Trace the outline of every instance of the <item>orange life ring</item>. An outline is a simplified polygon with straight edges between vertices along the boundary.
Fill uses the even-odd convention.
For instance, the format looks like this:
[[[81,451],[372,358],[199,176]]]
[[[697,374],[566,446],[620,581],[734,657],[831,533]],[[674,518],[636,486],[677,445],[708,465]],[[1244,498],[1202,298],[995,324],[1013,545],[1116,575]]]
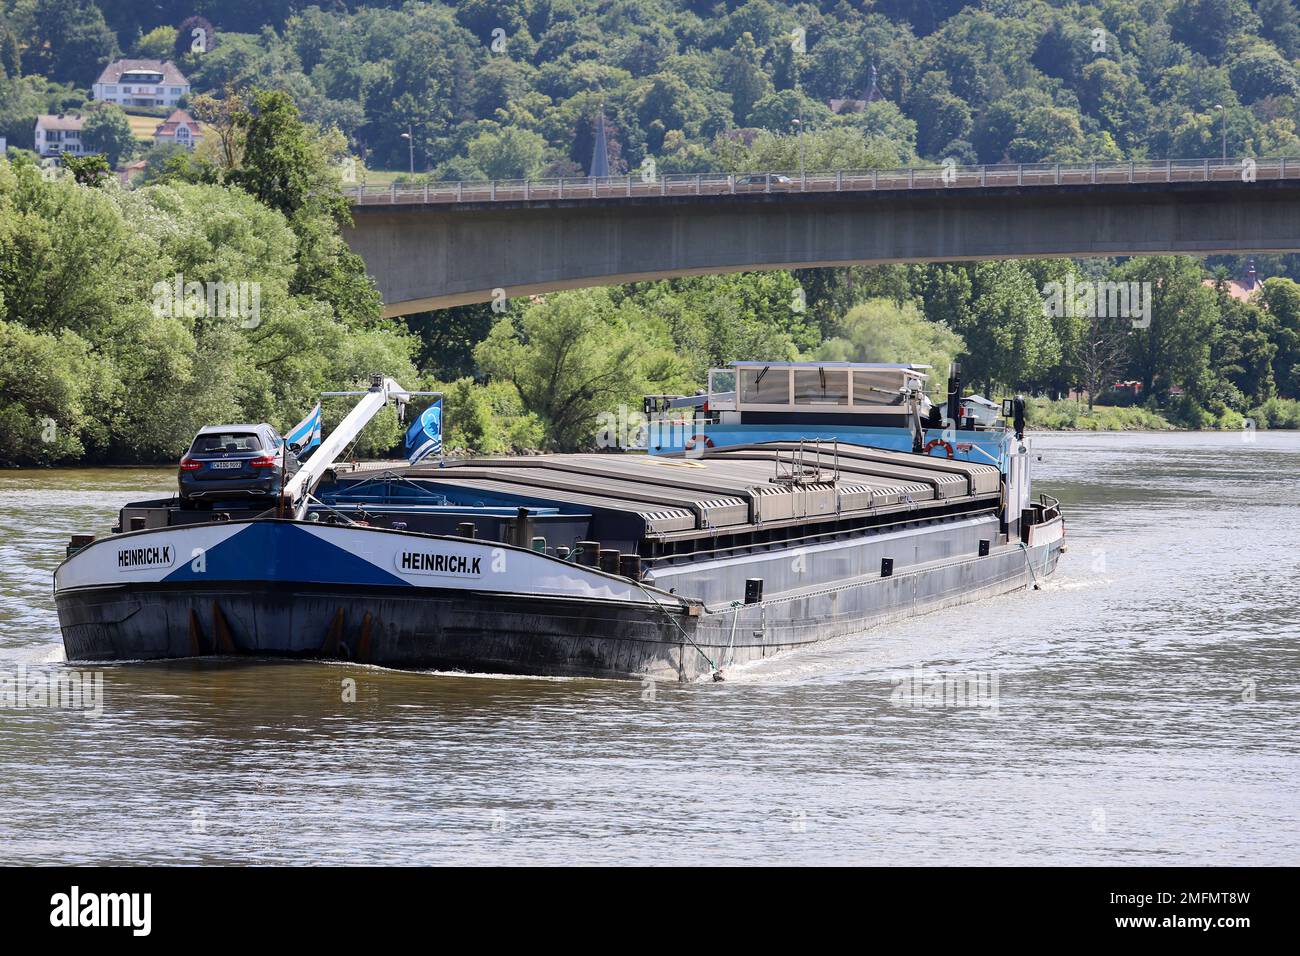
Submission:
[[[948,442],[942,439],[933,439],[926,444],[924,448],[924,454],[929,455],[934,447],[943,447],[947,454],[947,459],[954,459],[954,453],[953,446]]]
[[[696,434],[687,439],[684,446],[685,450],[693,450],[696,446],[698,441],[702,441],[705,448],[714,448],[714,441],[706,435],[702,434]]]

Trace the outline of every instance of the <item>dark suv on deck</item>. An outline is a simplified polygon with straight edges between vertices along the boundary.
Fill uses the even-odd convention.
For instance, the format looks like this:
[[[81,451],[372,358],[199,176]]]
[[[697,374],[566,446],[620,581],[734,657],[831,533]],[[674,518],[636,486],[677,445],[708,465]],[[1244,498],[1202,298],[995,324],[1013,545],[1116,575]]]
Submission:
[[[301,467],[292,447],[285,449],[284,440],[269,423],[209,426],[201,429],[179,464],[178,482],[182,508],[194,508],[200,502],[242,498],[270,501],[280,494],[282,466],[285,480],[293,476]]]

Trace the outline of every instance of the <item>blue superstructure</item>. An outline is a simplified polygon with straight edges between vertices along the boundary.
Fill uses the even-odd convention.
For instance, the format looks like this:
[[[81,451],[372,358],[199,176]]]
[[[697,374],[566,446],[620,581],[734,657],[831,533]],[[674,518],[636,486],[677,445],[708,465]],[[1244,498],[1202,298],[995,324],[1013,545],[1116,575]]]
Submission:
[[[829,362],[735,362],[730,367],[710,370],[707,390],[693,396],[650,396],[645,401],[646,424],[643,447],[649,454],[690,456],[708,448],[776,441],[834,441],[996,465],[1006,473],[1010,443],[1016,439],[1009,429],[963,417],[958,367],[952,370],[945,403],[933,403],[926,394],[927,366],[912,364]]]

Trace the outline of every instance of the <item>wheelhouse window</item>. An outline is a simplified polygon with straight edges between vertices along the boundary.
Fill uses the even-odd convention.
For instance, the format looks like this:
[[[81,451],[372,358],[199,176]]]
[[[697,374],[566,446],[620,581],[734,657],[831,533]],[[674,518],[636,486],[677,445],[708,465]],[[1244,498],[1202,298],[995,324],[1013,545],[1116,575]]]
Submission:
[[[809,368],[794,370],[794,404],[799,405],[815,405],[848,406],[848,371],[843,369]]]
[[[902,378],[899,372],[891,370],[859,370],[853,371],[853,406],[878,405],[902,405],[905,399],[901,391]]]
[[[712,411],[726,410],[735,411],[737,406],[736,383],[736,373],[734,369],[727,369],[711,369],[708,374],[709,391],[709,406]]]
[[[791,403],[789,375],[788,369],[783,367],[774,368],[769,366],[761,368],[740,368],[741,401],[746,404],[787,405]]]

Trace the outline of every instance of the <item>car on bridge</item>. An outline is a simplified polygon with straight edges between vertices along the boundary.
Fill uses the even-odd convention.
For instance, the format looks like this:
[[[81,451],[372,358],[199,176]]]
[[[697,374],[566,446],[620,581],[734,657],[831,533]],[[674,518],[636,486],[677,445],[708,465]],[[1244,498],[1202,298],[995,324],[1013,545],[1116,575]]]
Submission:
[[[218,500],[235,499],[257,499],[270,501],[280,494],[282,476],[285,481],[298,471],[299,463],[294,445],[286,446],[284,440],[270,424],[209,425],[201,429],[179,464],[178,480],[181,508],[192,509]]]
[[[789,177],[778,174],[753,174],[737,178],[735,185],[737,191],[757,191],[784,190],[793,188],[793,182]]]

